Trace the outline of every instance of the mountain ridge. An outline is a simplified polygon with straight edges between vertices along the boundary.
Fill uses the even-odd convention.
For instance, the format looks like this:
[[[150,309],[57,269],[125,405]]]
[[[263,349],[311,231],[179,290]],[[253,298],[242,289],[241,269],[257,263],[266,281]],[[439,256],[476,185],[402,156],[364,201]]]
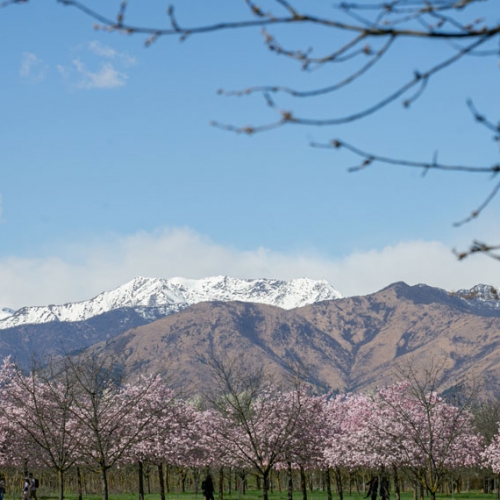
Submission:
[[[23,368],[29,368],[33,353],[41,360],[46,357],[76,353],[88,348],[92,352],[112,352],[122,357],[125,369],[132,377],[144,372],[161,370],[168,366],[177,374],[203,385],[209,376],[194,353],[216,351],[237,357],[245,354],[281,376],[291,376],[292,365],[308,373],[311,383],[322,390],[361,390],[389,380],[391,372],[398,363],[407,364],[413,356],[417,364],[439,353],[443,355],[451,378],[469,374],[475,368],[487,382],[487,390],[496,397],[500,395],[500,344],[500,301],[494,288],[484,285],[452,293],[422,284],[411,286],[399,281],[373,294],[344,298],[324,281],[298,280],[287,282],[276,280],[238,280],[226,277],[216,277],[204,281],[179,279],[164,289],[162,280],[138,278],[102,297],[91,312],[105,311],[80,321],[63,321],[61,317],[37,324],[26,323],[0,329],[0,357],[12,356]],[[255,303],[255,298],[272,303]],[[203,299],[210,301],[188,304]]]
[[[285,310],[266,305],[235,302],[198,303],[178,313],[127,331],[91,347],[90,352],[104,355],[109,354],[120,359],[128,376],[136,377],[143,373],[170,372],[194,383],[200,391],[206,390],[210,379],[207,363],[200,362],[199,354],[223,356],[238,360],[248,358],[279,378],[292,377],[294,366],[307,373],[308,382],[319,390],[350,391],[368,390],[376,386],[393,382],[398,366],[413,366],[417,371],[424,370],[430,360],[437,359],[448,377],[450,387],[457,379],[478,377],[485,381],[481,392],[488,397],[500,397],[500,309],[488,309],[488,314],[477,314],[471,309],[465,312],[463,299],[426,286],[410,286],[403,283],[396,283],[374,294],[320,302],[290,310]]]
[[[104,292],[89,300],[58,305],[24,307],[7,316],[9,309],[3,308],[4,317],[0,316],[0,330],[31,324],[41,324],[55,322],[71,322],[86,321],[93,317],[115,310],[125,308],[134,308],[138,314],[147,320],[153,320],[179,311],[196,303],[208,301],[221,300],[225,301],[238,300],[246,302],[264,303],[290,309],[321,300],[339,299],[342,295],[324,280],[314,280],[303,278],[288,281],[267,279],[240,279],[223,276],[215,276],[197,280],[181,278],[172,278],[168,279],[139,277],[111,291]]]

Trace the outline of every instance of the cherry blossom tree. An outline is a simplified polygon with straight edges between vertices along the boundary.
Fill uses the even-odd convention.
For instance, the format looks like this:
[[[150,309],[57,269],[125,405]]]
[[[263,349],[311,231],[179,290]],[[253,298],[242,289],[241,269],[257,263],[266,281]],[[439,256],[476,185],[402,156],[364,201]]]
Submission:
[[[415,477],[427,490],[433,500],[447,472],[451,470],[478,465],[482,441],[473,424],[473,417],[466,407],[459,407],[448,403],[436,392],[435,388],[424,383],[417,386],[408,381],[379,390],[376,396],[377,411],[370,423],[371,427],[388,441],[393,443],[398,462],[405,464]]]
[[[304,392],[300,389],[284,392],[277,386],[270,383],[270,377],[261,369],[251,369],[239,360],[226,362],[211,360],[218,389],[209,398],[218,411],[212,422],[211,435],[216,436],[217,446],[227,466],[242,468],[251,467],[257,471],[261,478],[263,500],[268,500],[269,480],[271,472],[277,464],[286,462],[291,453],[291,448],[299,430],[300,419],[304,408],[303,400]]]
[[[44,370],[34,368],[27,376],[13,363],[8,358],[3,364],[0,374],[0,396],[3,402],[4,413],[10,428],[7,435],[14,436],[8,446],[11,451],[9,458],[11,464],[22,461],[24,465],[33,462],[53,469],[57,472],[59,487],[59,500],[64,498],[64,475],[78,460],[78,439],[74,438],[79,434],[79,425],[72,412],[74,401],[72,381],[63,373],[55,373],[48,368]]]
[[[269,388],[250,401],[246,394],[234,394],[230,397],[225,398],[226,405],[214,423],[218,442],[225,456],[226,465],[243,468],[252,467],[258,472],[262,479],[262,494],[264,500],[268,500],[269,479],[272,469],[279,463],[284,461],[291,453],[290,448],[293,437],[297,430],[297,426],[302,408],[300,392],[296,391],[285,393],[276,388]]]
[[[112,359],[95,357],[64,360],[70,378],[73,382],[73,398],[72,415],[78,423],[79,431],[77,438],[79,445],[78,449],[82,462],[88,467],[101,475],[103,500],[108,500],[108,470],[118,462],[125,459],[135,444],[141,440],[154,420],[159,405],[170,404],[170,398],[166,402],[158,399],[163,390],[161,378],[157,377],[144,378],[134,384],[122,385],[119,367]]]
[[[211,446],[212,442],[208,439],[206,420],[211,418],[212,412],[198,410],[193,404],[179,398],[175,398],[173,391],[164,386],[160,386],[153,405],[143,409],[143,414],[154,416],[144,428],[141,438],[132,445],[128,455],[139,464],[139,497],[143,497],[144,492],[141,486],[141,464],[146,461],[157,466],[162,500],[165,498],[165,491],[163,467],[165,463],[182,467],[201,467],[209,465],[213,459]]]
[[[459,407],[446,402],[429,382],[418,384],[408,380],[399,384],[379,389],[372,394],[351,394],[341,395],[329,402],[326,409],[329,426],[329,434],[325,442],[325,456],[329,463],[338,473],[341,467],[352,470],[361,467],[380,470],[404,468],[410,471],[418,482],[429,491],[432,500],[448,471],[478,465],[482,441],[473,424],[472,415],[465,406]]]
[[[128,458],[138,464],[138,474],[139,496],[140,500],[144,499],[143,463],[147,462],[158,466],[162,500],[165,496],[162,466],[168,453],[172,448],[171,443],[177,442],[179,431],[179,404],[175,400],[173,391],[164,384],[160,383],[153,386],[148,397],[140,402],[140,419],[146,419],[141,434],[141,438],[132,443],[127,453]]]
[[[493,438],[490,444],[487,446],[482,454],[482,458],[485,464],[490,467],[495,474],[500,474],[500,433],[497,433]]]
[[[327,464],[334,470],[339,498],[343,499],[342,473],[342,469],[353,470],[362,467],[374,468],[380,466],[383,461],[378,450],[373,449],[374,437],[368,423],[373,416],[374,406],[372,399],[364,394],[349,393],[339,395],[327,403],[325,410],[327,424],[324,431],[325,438],[324,443],[324,454]]]
[[[324,430],[327,424],[325,409],[327,396],[312,396],[303,392],[301,398],[301,410],[299,414],[295,432],[292,433],[286,453],[286,464],[278,464],[278,466],[282,466],[286,465],[288,472],[288,500],[292,498],[293,485],[292,480],[292,468],[296,467],[300,470],[301,486],[303,500],[307,500],[307,492],[306,485],[305,470],[312,469],[324,469],[326,466],[324,455],[324,441],[325,439]]]

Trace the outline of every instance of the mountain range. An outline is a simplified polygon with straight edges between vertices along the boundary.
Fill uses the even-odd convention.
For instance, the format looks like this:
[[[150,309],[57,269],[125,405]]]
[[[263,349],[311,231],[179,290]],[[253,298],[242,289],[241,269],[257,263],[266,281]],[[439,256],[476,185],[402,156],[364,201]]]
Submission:
[[[3,319],[0,315],[0,357],[11,355],[24,367],[35,353],[41,357],[51,354],[67,353],[82,349],[102,340],[110,338],[128,329],[149,323],[158,319],[178,312],[200,302],[226,301],[238,301],[267,304],[286,309],[291,309],[323,300],[339,299],[342,295],[324,280],[313,280],[305,278],[288,281],[268,279],[239,279],[223,276],[217,276],[197,280],[180,278],[163,279],[139,277],[113,290],[104,292],[89,300],[61,305],[25,307],[15,311],[3,308]]]
[[[195,384],[194,392],[203,392],[210,386],[211,360],[226,359],[247,364],[260,365],[279,379],[288,378],[298,371],[306,375],[307,381],[319,391],[359,391],[394,382],[398,369],[412,367],[416,372],[425,370],[431,360],[443,368],[449,389],[465,378],[480,382],[476,390],[486,397],[500,397],[500,310],[491,303],[475,294],[470,298],[423,285],[409,286],[403,283],[396,283],[378,292],[366,296],[328,300],[289,310],[267,305],[237,302],[200,303],[178,313],[123,333],[92,347],[94,354],[111,354],[120,359],[127,373],[133,377],[143,373],[161,372],[176,378],[179,384],[189,381]]]
[[[146,320],[152,319],[174,313],[199,302],[223,301],[231,301],[235,300],[273,305],[286,309],[290,309],[313,303],[318,301],[341,298],[341,294],[324,280],[317,281],[305,278],[286,281],[267,279],[239,279],[223,276],[217,276],[197,280],[180,278],[162,279],[139,277],[111,291],[102,293],[90,300],[74,303],[34,307],[25,307],[15,311],[3,307],[0,319],[0,330],[30,324],[39,324],[55,322],[76,322],[85,321],[100,315],[123,308],[131,308]]]
[[[0,356],[12,355],[21,365],[28,366],[31,353],[36,352],[40,356],[73,352],[88,348],[96,355],[111,354],[121,361],[126,372],[133,378],[145,373],[164,373],[193,392],[205,391],[210,385],[210,359],[231,359],[246,364],[259,365],[278,378],[289,377],[298,371],[320,392],[331,390],[364,390],[393,381],[397,367],[411,366],[420,371],[432,359],[439,360],[451,387],[464,377],[481,381],[481,393],[486,397],[500,397],[500,301],[495,288],[484,285],[452,293],[424,285],[409,286],[404,283],[396,283],[378,292],[365,296],[345,298],[326,282],[303,279],[288,282],[273,280],[239,280],[224,276],[200,280],[139,278],[110,292],[106,292],[89,301],[74,304],[21,309],[0,321]]]

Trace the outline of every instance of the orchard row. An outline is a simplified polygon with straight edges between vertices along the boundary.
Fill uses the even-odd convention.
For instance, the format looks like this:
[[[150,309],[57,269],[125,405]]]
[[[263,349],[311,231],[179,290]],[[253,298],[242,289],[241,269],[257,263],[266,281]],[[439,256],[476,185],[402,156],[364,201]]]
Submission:
[[[142,483],[144,463],[162,470],[164,464],[186,470],[233,470],[257,474],[263,498],[267,500],[273,474],[284,474],[292,479],[294,471],[304,480],[308,471],[332,471],[324,475],[326,488],[329,492],[331,473],[337,481],[337,490],[342,494],[342,473],[361,470],[388,471],[396,478],[399,470],[434,498],[446,479],[467,469],[484,468],[500,474],[500,436],[485,439],[475,423],[470,399],[463,397],[453,403],[439,395],[434,386],[434,378],[420,383],[415,377],[367,394],[311,395],[302,384],[286,390],[270,383],[262,373],[235,373],[231,366],[217,365],[216,390],[202,399],[189,400],[176,393],[159,377],[145,377],[134,383],[124,383],[116,364],[96,357],[75,360],[68,358],[25,374],[7,359],[0,372],[0,394],[3,411],[0,415],[0,465],[4,467],[50,468],[57,474],[60,500],[64,497],[66,473],[75,470],[87,470],[100,475],[103,499],[108,500],[110,470],[136,465]],[[160,476],[160,491],[165,492],[164,473]]]

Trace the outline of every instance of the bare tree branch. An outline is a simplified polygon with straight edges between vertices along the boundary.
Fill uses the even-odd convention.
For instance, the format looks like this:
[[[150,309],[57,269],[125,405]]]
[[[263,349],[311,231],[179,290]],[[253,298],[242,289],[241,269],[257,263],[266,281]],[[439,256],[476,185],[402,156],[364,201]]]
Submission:
[[[453,251],[459,260],[462,260],[468,257],[477,253],[484,254],[496,260],[500,260],[500,254],[494,252],[500,251],[500,245],[489,245],[480,241],[474,240],[473,243],[468,250],[460,252],[455,250]]]
[[[227,131],[250,135],[275,129],[289,124],[319,127],[340,125],[363,119],[376,113],[400,99],[407,109],[423,95],[433,77],[468,56],[499,56],[499,46],[492,48],[491,41],[500,39],[500,23],[496,17],[485,18],[472,9],[489,0],[393,0],[369,3],[343,2],[332,6],[331,15],[324,7],[320,15],[315,15],[307,2],[301,3],[297,0],[268,0],[265,9],[252,0],[242,0],[247,12],[243,19],[231,20],[188,26],[178,19],[172,4],[166,12],[165,26],[141,26],[126,19],[128,0],[121,0],[116,16],[107,16],[87,6],[84,0],[56,0],[62,5],[77,9],[95,21],[95,29],[121,33],[147,35],[144,45],[148,46],[162,37],[175,36],[182,41],[191,36],[246,29],[261,28],[267,48],[277,55],[284,56],[301,65],[304,70],[318,69],[330,64],[353,64],[345,77],[329,85],[303,90],[295,89],[287,85],[260,85],[232,91],[219,90],[218,93],[228,96],[262,95],[266,106],[276,113],[276,119],[267,123],[240,126],[213,121],[212,125]],[[424,71],[416,70],[403,84],[395,83],[382,98],[373,98],[369,104],[356,111],[351,110],[346,115],[321,118],[301,116],[292,109],[284,109],[272,96],[287,95],[300,98],[324,96],[339,91],[365,75],[402,39],[441,41],[447,43],[452,54],[440,58]],[[314,148],[344,148],[363,159],[361,164],[350,168],[350,172],[360,170],[376,162],[422,169],[424,174],[432,169],[453,172],[483,173],[495,175],[500,171],[500,164],[489,166],[447,165],[437,161],[437,156],[430,162],[397,159],[373,154],[336,139],[328,144],[313,144]],[[331,45],[320,55],[314,52],[316,44],[302,37],[298,38],[302,48],[290,48],[280,43],[270,31],[274,28],[297,28],[302,26],[314,27],[313,33],[326,29],[330,35]],[[454,225],[460,226],[477,218],[500,192],[500,181],[471,214]],[[494,140],[500,143],[500,124],[495,124],[477,111],[471,100],[467,104],[476,121],[494,133]],[[460,259],[471,254],[481,252],[500,259],[494,252],[498,247],[475,242],[468,251],[457,254]],[[22,0],[0,0],[0,8],[26,1]]]
[[[437,170],[452,171],[474,173],[489,173],[496,174],[500,172],[500,164],[496,164],[492,166],[448,165],[437,162],[434,158],[432,162],[422,162],[403,159],[399,159],[382,156],[364,151],[346,142],[336,139],[327,144],[315,143],[311,143],[312,147],[328,149],[335,149],[344,148],[365,159],[360,165],[349,168],[350,172],[359,171],[376,162],[388,164],[419,168],[426,170],[433,169]]]
[[[396,29],[392,26],[398,23],[390,22],[386,27],[377,22],[369,27],[359,24],[344,23],[333,19],[298,13],[288,2],[277,2],[283,5],[288,5],[288,11],[293,13],[291,15],[278,17],[279,16],[264,15],[260,9],[250,2],[246,2],[251,8],[251,12],[258,19],[223,22],[188,28],[177,26],[177,28],[159,28],[139,26],[125,23],[120,23],[116,20],[105,16],[76,0],[56,0],[63,5],[75,7],[102,24],[102,28],[130,33],[147,34],[153,34],[157,36],[188,35],[202,34],[226,30],[274,25],[284,25],[292,23],[308,23],[355,33],[362,33],[369,37],[390,36],[436,38],[451,38],[462,39],[482,37],[490,37],[500,33],[500,24],[489,27],[468,30],[460,29],[447,31],[407,29]],[[425,9],[415,12],[419,15],[434,12],[432,8],[426,7]],[[343,7],[344,12],[351,13],[353,8],[349,9]]]

